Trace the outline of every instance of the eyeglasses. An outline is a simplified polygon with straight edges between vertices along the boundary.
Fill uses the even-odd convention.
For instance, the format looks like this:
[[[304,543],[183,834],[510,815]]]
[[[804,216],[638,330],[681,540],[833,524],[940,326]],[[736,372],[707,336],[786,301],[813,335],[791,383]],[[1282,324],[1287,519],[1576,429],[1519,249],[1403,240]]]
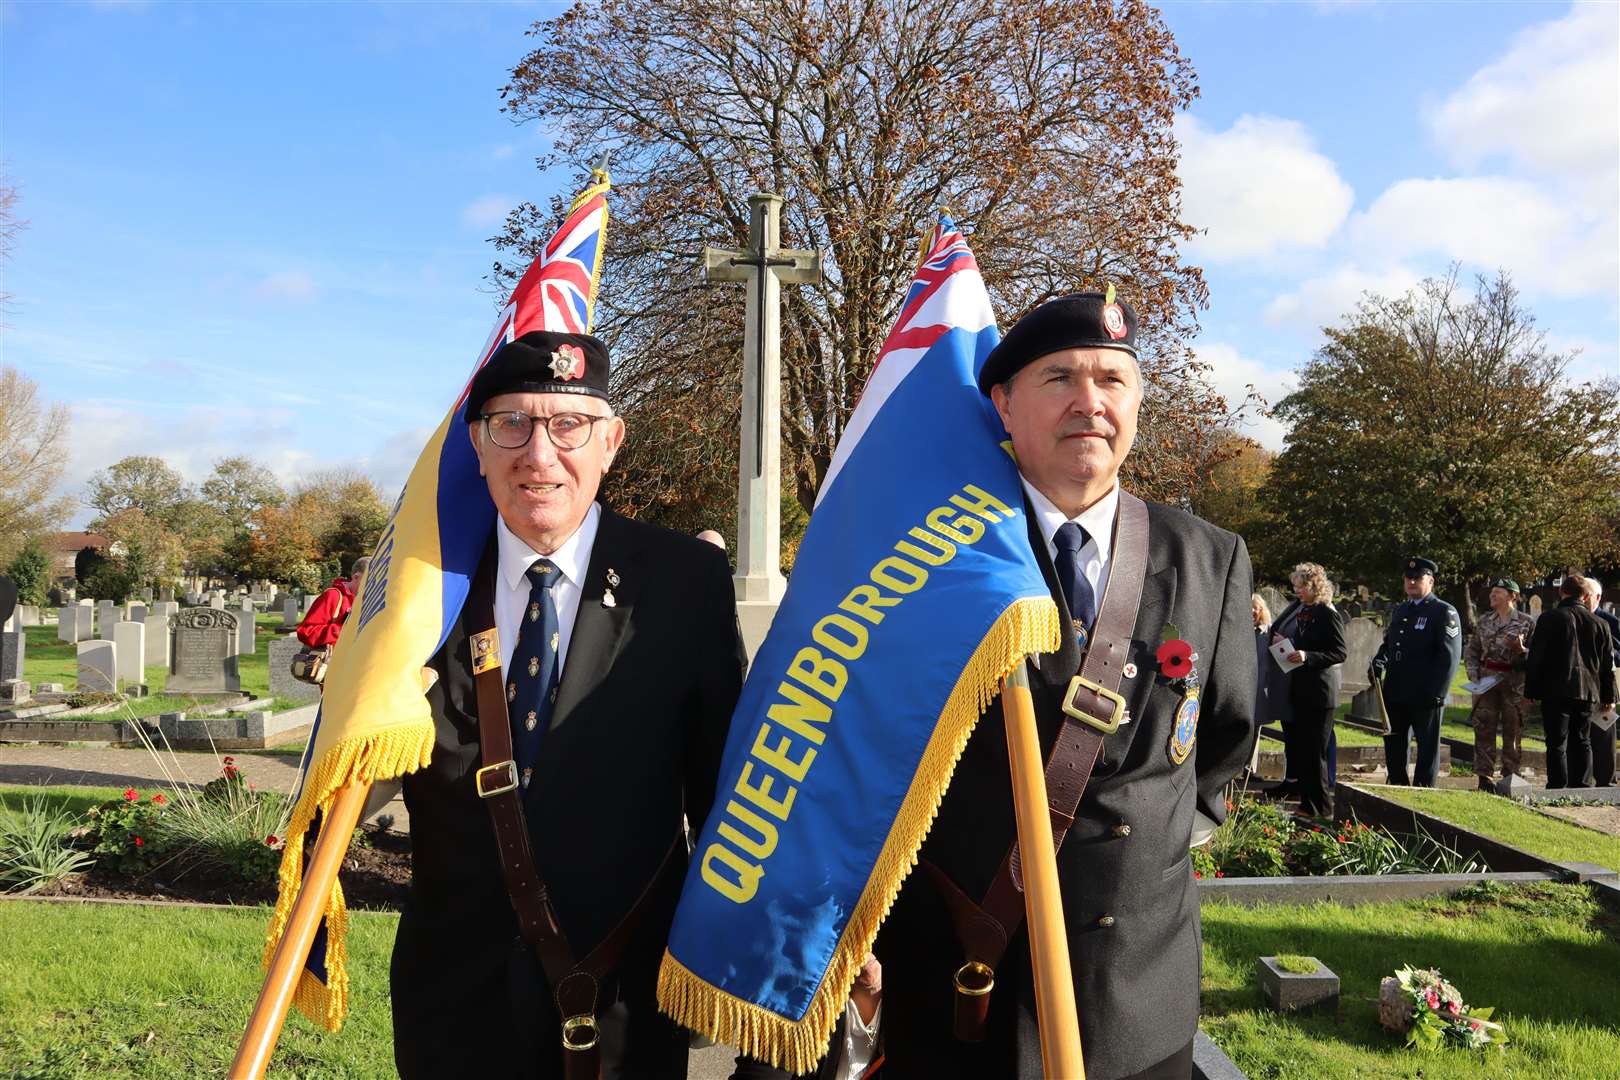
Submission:
[[[572,412],[559,413],[548,416],[532,416],[520,411],[508,411],[481,415],[486,434],[496,446],[507,449],[520,449],[529,443],[537,426],[544,427],[553,445],[561,450],[579,449],[588,442],[597,421],[606,420],[611,417]]]

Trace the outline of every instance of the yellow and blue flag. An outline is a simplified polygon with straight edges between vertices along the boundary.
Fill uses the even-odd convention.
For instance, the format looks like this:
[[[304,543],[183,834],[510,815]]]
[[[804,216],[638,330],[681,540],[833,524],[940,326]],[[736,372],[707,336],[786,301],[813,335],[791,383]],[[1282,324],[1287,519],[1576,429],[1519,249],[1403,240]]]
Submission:
[[[304,758],[279,873],[279,894],[263,957],[269,964],[302,882],[307,853],[338,791],[351,782],[375,783],[394,779],[428,765],[435,730],[420,674],[458,618],[494,525],[495,510],[460,418],[471,375],[417,461],[385,527],[332,657],[316,721]],[[572,204],[561,226],[515,287],[474,365],[474,376],[500,346],[532,330],[589,333],[605,243],[609,176],[600,168]],[[338,1031],[347,1008],[346,911],[341,887],[334,882],[321,926],[296,988],[294,1002],[315,1022]]]
[[[713,809],[698,838],[661,970],[657,994],[662,1008],[681,1024],[795,1073],[809,1073],[822,1056],[859,969],[921,846],[975,722],[1025,655],[1059,648],[1059,616],[1030,546],[1020,481],[999,418],[977,388],[977,372],[999,335],[978,265],[961,232],[946,218],[937,226],[870,379],[841,439],[796,559],[788,590],[750,671],[732,722]]]

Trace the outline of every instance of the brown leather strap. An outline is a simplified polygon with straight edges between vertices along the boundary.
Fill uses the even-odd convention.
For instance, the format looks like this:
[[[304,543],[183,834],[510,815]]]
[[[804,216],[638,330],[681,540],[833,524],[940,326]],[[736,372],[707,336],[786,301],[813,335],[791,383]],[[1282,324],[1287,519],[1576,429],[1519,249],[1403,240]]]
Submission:
[[[1078,676],[1110,692],[1117,693],[1129,655],[1146,574],[1149,525],[1146,503],[1121,489],[1107,586]],[[975,905],[940,871],[925,861],[935,881],[950,884],[941,890],[967,958],[995,967],[1025,914],[1019,849],[1015,838],[982,901]],[[1065,714],[1063,723],[1044,770],[1055,849],[1060,847],[1074,819],[1101,748],[1103,736],[1097,729]],[[1082,686],[1073,688],[1075,705],[1101,719],[1113,715],[1112,702]]]

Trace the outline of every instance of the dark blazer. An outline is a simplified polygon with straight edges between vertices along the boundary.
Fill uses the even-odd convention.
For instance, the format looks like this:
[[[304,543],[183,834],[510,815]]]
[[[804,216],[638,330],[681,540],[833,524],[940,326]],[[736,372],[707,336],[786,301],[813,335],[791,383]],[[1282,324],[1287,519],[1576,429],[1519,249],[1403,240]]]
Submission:
[[[1435,709],[1444,705],[1461,658],[1461,624],[1455,608],[1432,594],[1421,599],[1403,601],[1392,611],[1384,640],[1372,662],[1372,667],[1384,677],[1383,693],[1388,704],[1420,709]]]
[[[604,509],[585,580],[555,708],[525,803],[534,859],[574,953],[581,957],[610,933],[654,878],[687,818],[698,828],[711,806],[725,736],[745,668],[727,560],[719,549],[690,537],[626,519]],[[402,1076],[547,1076],[557,1060],[558,1019],[536,964],[521,941],[498,862],[488,811],[474,791],[473,774],[482,762],[465,612],[431,663],[441,678],[428,694],[437,734],[430,765],[403,779],[413,847],[413,886],[398,929],[391,974],[397,1063]],[[619,999],[628,1018],[626,1060],[642,1059],[646,1075],[685,1075],[685,1038],[652,1005],[656,973],[686,865],[684,838],[612,985],[602,989],[602,1006]],[[602,604],[609,567],[619,574],[614,607]]]
[[[1340,678],[1335,666],[1343,663],[1347,655],[1341,614],[1330,605],[1318,603],[1299,606],[1293,644],[1306,655],[1304,665],[1288,673],[1290,703],[1297,711],[1331,709],[1336,707]]]
[[[1609,628],[1612,646],[1612,652],[1616,666],[1620,668],[1620,616],[1600,608],[1592,611],[1593,615],[1605,624]]]
[[[1175,1054],[1195,1036],[1199,1003],[1200,931],[1189,844],[1197,810],[1218,822],[1225,818],[1225,784],[1245,766],[1253,746],[1255,681],[1250,562],[1242,539],[1181,511],[1150,503],[1149,563],[1130,653],[1138,674],[1120,685],[1132,720],[1109,738],[1057,859],[1088,1075],[1095,1080],[1129,1075]],[[964,959],[932,875],[912,873],[879,935],[875,951],[884,966],[885,1076],[893,1080],[916,1077],[1040,1077],[1041,1071],[1026,932],[1015,934],[996,974],[988,1038],[973,1046],[952,1037],[952,974]],[[1016,834],[1000,699],[990,705],[969,741],[921,854],[976,899],[982,897]],[[1182,692],[1159,675],[1155,655],[1168,622],[1195,648],[1203,686],[1194,753],[1180,767],[1172,763],[1168,748]],[[1072,634],[1059,652],[1041,656],[1031,679],[1043,751],[1049,754],[1061,723],[1061,697],[1082,659]],[[1026,505],[1031,541],[1067,627],[1070,618],[1045,547]]]
[[[1564,598],[1552,611],[1544,612],[1537,621],[1526,662],[1525,696],[1536,701],[1577,701],[1610,705],[1615,699],[1613,645],[1608,628],[1576,598]]]

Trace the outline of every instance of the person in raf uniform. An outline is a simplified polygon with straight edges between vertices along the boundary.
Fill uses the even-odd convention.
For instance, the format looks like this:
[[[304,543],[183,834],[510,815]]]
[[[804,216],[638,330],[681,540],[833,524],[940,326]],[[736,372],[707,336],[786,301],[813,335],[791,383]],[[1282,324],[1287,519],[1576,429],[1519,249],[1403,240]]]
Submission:
[[[1372,660],[1373,677],[1381,678],[1391,731],[1384,739],[1389,784],[1435,787],[1438,769],[1440,730],[1445,705],[1461,656],[1461,625],[1456,609],[1432,593],[1438,564],[1424,557],[1411,557],[1405,563],[1403,581],[1407,598],[1392,611],[1384,641]],[[1408,747],[1415,736],[1417,747],[1416,767],[1409,782],[1407,764]]]
[[[1583,601],[1584,578],[1568,573],[1560,584],[1560,603],[1539,618],[1526,663],[1525,697],[1540,702],[1547,750],[1547,789],[1590,786],[1588,776],[1591,763],[1591,720],[1595,712],[1607,712],[1616,702],[1612,639],[1605,623],[1595,617]]]
[[[1591,735],[1592,755],[1592,778],[1596,787],[1615,786],[1616,738],[1620,725],[1610,723],[1605,727],[1594,719]],[[1582,600],[1587,609],[1608,627],[1611,639],[1614,668],[1620,672],[1620,617],[1601,607],[1603,584],[1596,578],[1586,576]]]
[[[1053,799],[1052,770],[1091,769],[1057,858],[1087,1075],[1093,1080],[1188,1078],[1199,1009],[1200,930],[1189,848],[1225,817],[1226,785],[1247,763],[1254,738],[1255,656],[1250,559],[1242,539],[1178,509],[1139,501],[1121,490],[1118,473],[1135,440],[1144,382],[1136,357],[1134,312],[1096,292],[1053,299],[1022,318],[987,357],[978,382],[1005,424],[1023,480],[1030,543],[1067,629],[1059,651],[1041,656],[1029,675]],[[884,971],[882,1035],[886,1079],[1042,1076],[1028,940],[1016,891],[1001,957],[991,969],[984,1013],[957,988],[968,946],[960,916],[1007,879],[1016,833],[1004,725],[999,699],[988,707],[963,753],[934,824],[874,947]],[[1121,703],[1112,734],[1074,719],[1063,707],[1087,650],[1113,660]],[[1108,594],[1114,578],[1141,586],[1135,609]],[[1068,756],[1077,734],[1089,740],[1092,756]],[[1110,714],[1094,703],[1080,710],[1100,720]],[[977,1020],[958,1027],[959,1003]],[[1109,631],[1118,611],[1123,631]]]
[[[437,733],[431,764],[403,780],[413,848],[413,876],[392,955],[391,984],[396,1065],[404,1078],[562,1076],[560,992],[547,975],[506,875],[510,850],[526,845],[541,897],[564,945],[590,977],[558,980],[595,1001],[603,1076],[669,1078],[687,1074],[688,1035],[655,1009],[655,979],[687,861],[682,815],[696,827],[707,815],[744,665],[729,568],[722,552],[699,539],[622,518],[596,501],[600,484],[626,432],[608,403],[608,351],[594,336],[535,331],[502,346],[472,381],[462,418],[499,515],[462,616],[428,666],[439,676],[428,695]],[[485,741],[508,748],[492,766]],[[514,807],[504,820],[492,806]]]
[[[1483,677],[1496,676],[1499,681],[1483,694],[1474,695],[1472,713],[1475,736],[1474,768],[1480,788],[1492,791],[1496,762],[1496,730],[1501,727],[1503,777],[1517,776],[1520,760],[1520,742],[1525,718],[1524,697],[1524,667],[1536,621],[1515,606],[1521,590],[1513,579],[1499,578],[1492,582],[1489,594],[1490,608],[1477,619],[1474,635],[1465,648],[1465,665],[1470,682],[1477,682]]]

